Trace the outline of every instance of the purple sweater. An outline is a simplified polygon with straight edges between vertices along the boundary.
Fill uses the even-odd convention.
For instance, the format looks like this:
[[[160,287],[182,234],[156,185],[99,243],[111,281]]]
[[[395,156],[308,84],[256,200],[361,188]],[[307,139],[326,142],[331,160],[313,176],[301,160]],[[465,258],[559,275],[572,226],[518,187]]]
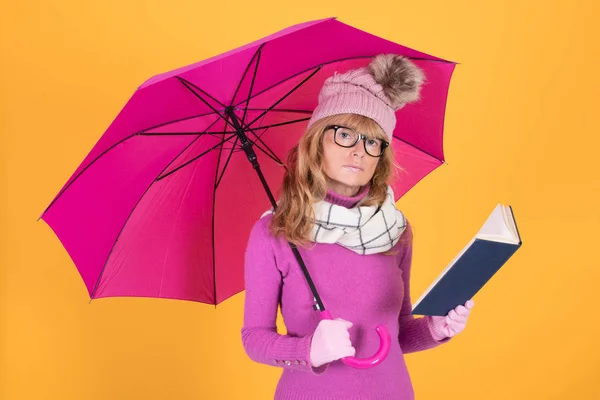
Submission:
[[[312,335],[320,320],[319,313],[313,309],[314,299],[303,273],[286,240],[281,237],[275,238],[267,228],[273,214],[268,214],[256,222],[251,232],[246,250],[244,324],[241,332],[244,349],[252,360],[284,369],[274,394],[277,400],[330,400],[389,399],[406,400],[415,398],[412,385],[403,354],[429,349],[452,339],[436,341],[429,330],[428,317],[416,318],[410,314],[412,307],[409,288],[412,246],[400,242],[391,250],[399,250],[396,255],[359,255],[337,244],[313,243],[311,249],[299,247],[300,252],[325,307],[335,319],[339,317],[354,323],[349,331],[351,341],[356,350],[356,357],[362,358],[372,356],[379,347],[379,338],[375,330],[376,325],[385,324],[393,340],[389,354],[381,364],[369,369],[357,369],[347,366],[338,360],[313,369],[309,360]],[[330,190],[325,201],[351,208],[366,195],[364,191],[353,197],[342,196]],[[285,335],[277,332],[276,319],[279,304],[287,331]]]

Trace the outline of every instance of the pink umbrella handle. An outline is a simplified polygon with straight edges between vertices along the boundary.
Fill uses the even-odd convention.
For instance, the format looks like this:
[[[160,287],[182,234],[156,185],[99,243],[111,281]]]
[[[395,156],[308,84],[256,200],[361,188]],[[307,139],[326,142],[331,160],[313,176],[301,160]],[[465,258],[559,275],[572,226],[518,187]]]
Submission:
[[[347,365],[355,368],[364,369],[374,367],[383,361],[387,356],[389,352],[391,343],[390,335],[384,325],[380,325],[375,327],[380,339],[380,349],[372,356],[367,358],[345,357],[340,360]],[[321,319],[333,319],[330,312],[328,310],[320,311]]]

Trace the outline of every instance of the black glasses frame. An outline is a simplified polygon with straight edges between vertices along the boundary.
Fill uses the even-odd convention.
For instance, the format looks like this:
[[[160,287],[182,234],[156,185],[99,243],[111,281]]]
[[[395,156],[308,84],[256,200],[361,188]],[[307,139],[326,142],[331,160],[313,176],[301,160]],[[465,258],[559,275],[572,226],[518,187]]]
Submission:
[[[382,146],[381,151],[379,155],[372,155],[367,149],[366,144],[367,136],[358,132],[351,128],[339,125],[330,125],[326,127],[325,131],[332,129],[334,130],[334,142],[338,145],[345,148],[350,148],[355,146],[362,139],[365,151],[369,156],[378,158],[383,156],[385,149],[389,146],[389,142],[382,140]],[[358,134],[356,141],[351,145],[343,145],[337,142],[337,133],[340,128],[348,129]]]

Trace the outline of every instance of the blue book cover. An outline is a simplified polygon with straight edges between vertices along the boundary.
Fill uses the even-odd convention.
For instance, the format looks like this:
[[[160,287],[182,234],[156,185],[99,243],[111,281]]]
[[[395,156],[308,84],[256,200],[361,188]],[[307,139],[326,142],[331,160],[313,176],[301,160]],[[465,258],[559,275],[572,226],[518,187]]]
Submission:
[[[445,316],[451,310],[457,306],[463,304],[481,290],[522,245],[521,238],[519,234],[511,207],[499,204],[492,212],[483,226],[477,234],[463,249],[414,304],[411,314],[416,315]]]

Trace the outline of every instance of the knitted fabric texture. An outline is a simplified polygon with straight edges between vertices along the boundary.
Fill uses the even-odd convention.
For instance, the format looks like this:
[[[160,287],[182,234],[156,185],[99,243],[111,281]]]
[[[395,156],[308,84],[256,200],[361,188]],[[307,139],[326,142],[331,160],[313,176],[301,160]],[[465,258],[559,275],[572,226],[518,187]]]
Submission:
[[[397,243],[405,229],[406,223],[403,213],[396,208],[392,188],[388,185],[386,198],[382,206],[364,206],[349,208],[323,200],[313,204],[313,208],[316,218],[312,227],[311,241],[321,243],[336,243],[361,255],[380,253],[388,251]],[[265,212],[262,216],[273,212],[273,208]]]
[[[341,74],[336,73],[332,76],[326,79],[318,97],[318,104],[309,120],[308,127],[324,117],[341,114],[357,114],[371,118],[379,125],[388,136],[391,142],[396,124],[396,117],[395,112],[406,105],[419,99],[421,86],[425,79],[423,71],[407,58],[402,56],[391,54],[383,54],[374,58],[368,66],[348,71]]]
[[[430,317],[416,317],[411,314],[410,282],[412,254],[412,245],[401,239],[388,255],[380,254],[362,255],[336,244],[320,243],[298,248],[327,310],[336,318],[342,318],[353,323],[348,332],[358,358],[371,357],[381,345],[375,329],[378,325],[385,325],[392,338],[390,352],[382,363],[370,369],[354,369],[337,360],[317,368],[310,367],[310,351],[313,334],[321,319],[313,308],[314,300],[312,293],[287,241],[282,237],[274,237],[268,229],[272,214],[258,220],[251,231],[245,257],[245,280],[244,321],[241,330],[242,344],[247,354],[253,361],[282,370],[277,387],[266,397],[281,400],[368,400],[379,399],[412,400],[415,392],[404,355],[431,349],[453,339],[435,340],[430,329]],[[367,195],[362,192],[357,196],[345,197],[330,191],[325,200],[330,203],[351,208]],[[279,306],[285,327],[278,328],[278,310]],[[409,222],[403,235],[411,235]]]

